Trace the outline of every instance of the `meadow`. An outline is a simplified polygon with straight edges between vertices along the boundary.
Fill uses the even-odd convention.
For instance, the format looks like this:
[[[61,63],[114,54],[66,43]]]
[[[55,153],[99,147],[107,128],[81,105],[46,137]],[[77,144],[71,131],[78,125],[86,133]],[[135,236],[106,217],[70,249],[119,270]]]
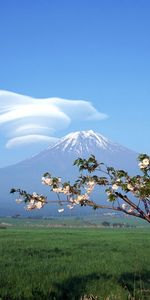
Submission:
[[[5,229],[0,229],[0,300],[79,300],[86,294],[90,299],[107,300],[139,300],[150,299],[150,232],[148,227],[125,228],[79,227],[64,226],[56,228],[43,225],[39,226],[41,221],[22,221],[14,220],[14,226],[9,226]]]

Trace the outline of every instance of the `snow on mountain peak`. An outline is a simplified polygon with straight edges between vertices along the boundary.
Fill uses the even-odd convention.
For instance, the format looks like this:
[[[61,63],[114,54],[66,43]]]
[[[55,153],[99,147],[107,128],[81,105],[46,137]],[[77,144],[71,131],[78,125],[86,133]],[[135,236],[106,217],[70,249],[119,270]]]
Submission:
[[[72,152],[72,151],[79,155],[80,155],[86,152],[91,153],[93,153],[93,149],[100,149],[112,151],[116,151],[116,150],[119,146],[108,139],[106,138],[102,135],[93,131],[94,130],[90,130],[86,131],[79,131],[70,133],[59,140],[59,142],[55,144],[52,148],[55,150],[60,150],[64,152]]]

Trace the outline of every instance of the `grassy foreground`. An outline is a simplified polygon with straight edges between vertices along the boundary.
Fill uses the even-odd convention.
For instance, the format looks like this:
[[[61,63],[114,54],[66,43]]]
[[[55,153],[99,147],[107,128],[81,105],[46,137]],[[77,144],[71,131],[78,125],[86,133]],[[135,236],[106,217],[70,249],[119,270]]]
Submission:
[[[150,234],[149,229],[145,228],[125,229],[79,228],[14,228],[0,229],[0,300],[28,300],[32,299],[37,300],[41,299],[66,300],[81,300],[83,295],[93,295],[95,299],[104,300],[150,299]]]

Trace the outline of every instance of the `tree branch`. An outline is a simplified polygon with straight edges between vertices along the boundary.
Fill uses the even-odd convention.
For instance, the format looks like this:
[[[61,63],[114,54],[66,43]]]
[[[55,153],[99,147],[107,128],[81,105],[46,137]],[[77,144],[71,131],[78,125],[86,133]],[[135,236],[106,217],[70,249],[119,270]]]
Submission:
[[[141,217],[149,222],[150,222],[150,216],[146,215],[142,209],[140,208],[134,203],[125,195],[120,194],[122,193],[115,192],[116,196],[117,196],[119,197],[127,203],[136,210],[138,211]]]
[[[89,206],[91,206],[97,209],[101,208],[104,209],[108,209],[116,211],[122,212],[129,215],[141,218],[141,219],[145,219],[146,218],[139,213],[138,215],[138,213],[126,211],[126,210],[120,207],[109,206],[105,205],[99,205],[95,203],[92,201],[90,201],[86,200],[85,204]],[[150,218],[149,221],[147,218],[148,222],[150,222]]]
[[[150,215],[150,211],[146,200],[144,198],[143,200],[144,206],[146,211],[148,215]]]

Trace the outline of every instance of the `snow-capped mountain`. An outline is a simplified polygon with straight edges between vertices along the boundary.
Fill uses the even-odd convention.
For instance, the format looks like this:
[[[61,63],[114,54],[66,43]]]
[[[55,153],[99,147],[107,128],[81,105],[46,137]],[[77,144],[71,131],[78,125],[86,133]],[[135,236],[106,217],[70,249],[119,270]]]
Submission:
[[[117,168],[124,168],[128,170],[134,169],[136,161],[137,153],[118,144],[112,141],[100,134],[93,131],[92,129],[88,131],[81,131],[73,132],[60,139],[57,143],[36,155],[30,159],[23,162],[20,164],[31,165],[37,165],[44,170],[50,165],[50,169],[55,173],[57,170],[57,174],[60,173],[64,176],[65,174],[60,171],[70,170],[74,160],[79,157],[87,158],[92,154],[94,154],[98,160],[111,165]]]
[[[97,160],[120,169],[124,169],[133,173],[136,169],[137,165],[136,161],[137,153],[134,152],[118,144],[111,141],[102,135],[91,130],[87,131],[73,132],[60,139],[55,145],[49,147],[45,150],[34,156],[15,165],[0,169],[1,187],[1,192],[0,201],[4,211],[11,214],[11,211],[15,209],[17,212],[18,206],[14,202],[14,200],[10,200],[9,190],[13,187],[19,187],[27,190],[31,192],[35,191],[37,192],[46,194],[48,190],[41,185],[41,176],[47,171],[56,176],[60,176],[66,180],[73,180],[77,177],[78,173],[77,167],[73,167],[73,163],[76,158],[81,157],[87,158],[92,154],[96,155]]]
[[[71,133],[67,135],[63,138],[54,146],[56,150],[62,149],[60,150],[64,152],[66,151],[70,153],[73,152],[77,155],[85,155],[85,153],[92,153],[93,150],[94,152],[96,148],[100,150],[116,151],[119,146],[119,145],[116,144],[112,142],[99,133],[95,133],[93,130],[79,132],[81,131]]]

